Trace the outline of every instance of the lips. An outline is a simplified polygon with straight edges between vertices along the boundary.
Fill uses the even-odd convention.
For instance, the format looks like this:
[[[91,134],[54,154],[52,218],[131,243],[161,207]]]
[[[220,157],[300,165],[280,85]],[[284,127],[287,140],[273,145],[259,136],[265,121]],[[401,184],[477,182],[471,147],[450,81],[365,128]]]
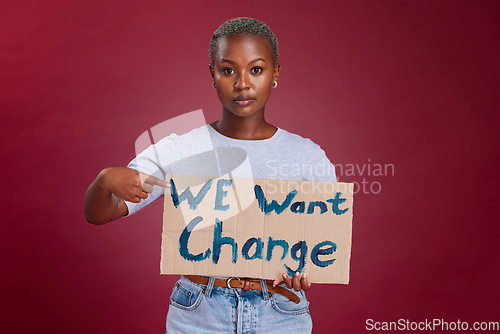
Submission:
[[[256,99],[247,95],[241,95],[236,97],[233,100],[236,105],[242,106],[246,106],[252,104],[255,100]]]
[[[256,99],[249,96],[245,95],[241,95],[236,97],[232,100],[235,101],[247,101],[254,100]]]

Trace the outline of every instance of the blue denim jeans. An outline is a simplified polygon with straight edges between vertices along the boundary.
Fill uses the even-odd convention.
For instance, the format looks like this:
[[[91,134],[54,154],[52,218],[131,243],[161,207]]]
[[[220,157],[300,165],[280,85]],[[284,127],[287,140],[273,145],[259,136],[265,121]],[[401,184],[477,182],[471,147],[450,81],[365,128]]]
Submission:
[[[312,321],[309,311],[308,302],[303,291],[296,291],[288,288],[300,298],[301,303],[297,304],[288,298],[276,293],[269,295],[265,282],[261,280],[263,291],[255,290],[244,291],[243,289],[213,286],[213,277],[206,286],[190,281],[182,275],[175,285],[170,300],[170,305],[166,321],[166,333],[175,334],[184,333],[188,334],[221,333],[251,334],[258,333],[312,333]],[[284,284],[279,285],[286,288]]]

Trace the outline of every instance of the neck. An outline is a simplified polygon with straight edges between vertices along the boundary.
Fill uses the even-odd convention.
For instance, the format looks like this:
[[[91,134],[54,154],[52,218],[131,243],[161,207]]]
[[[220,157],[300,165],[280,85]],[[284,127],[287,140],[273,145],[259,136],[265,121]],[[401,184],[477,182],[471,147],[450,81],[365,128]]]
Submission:
[[[239,117],[224,109],[219,120],[211,124],[214,129],[225,136],[236,139],[247,140],[258,140],[267,139],[273,136],[277,129],[276,127],[266,122],[264,116],[264,111],[255,114],[247,117]]]

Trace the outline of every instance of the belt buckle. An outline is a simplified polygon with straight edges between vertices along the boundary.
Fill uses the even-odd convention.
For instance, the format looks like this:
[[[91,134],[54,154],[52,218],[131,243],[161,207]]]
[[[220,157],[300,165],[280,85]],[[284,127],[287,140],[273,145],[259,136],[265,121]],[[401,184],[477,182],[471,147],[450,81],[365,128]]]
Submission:
[[[227,280],[227,287],[231,289],[236,289],[232,287],[230,285],[231,280],[236,279],[238,279],[240,281],[242,280],[238,277],[229,277]]]

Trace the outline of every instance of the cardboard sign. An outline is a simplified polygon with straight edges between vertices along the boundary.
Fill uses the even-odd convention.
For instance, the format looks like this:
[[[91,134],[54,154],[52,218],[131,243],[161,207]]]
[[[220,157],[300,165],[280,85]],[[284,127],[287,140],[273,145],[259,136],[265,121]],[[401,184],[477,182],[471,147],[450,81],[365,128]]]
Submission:
[[[240,178],[181,175],[166,175],[171,188],[165,190],[164,218],[162,237],[161,274],[191,274],[211,276],[249,277],[279,280],[285,271],[291,276],[297,272],[306,272],[311,283],[335,283],[348,284],[351,248],[353,193],[353,184],[348,183],[276,180],[272,179]]]

